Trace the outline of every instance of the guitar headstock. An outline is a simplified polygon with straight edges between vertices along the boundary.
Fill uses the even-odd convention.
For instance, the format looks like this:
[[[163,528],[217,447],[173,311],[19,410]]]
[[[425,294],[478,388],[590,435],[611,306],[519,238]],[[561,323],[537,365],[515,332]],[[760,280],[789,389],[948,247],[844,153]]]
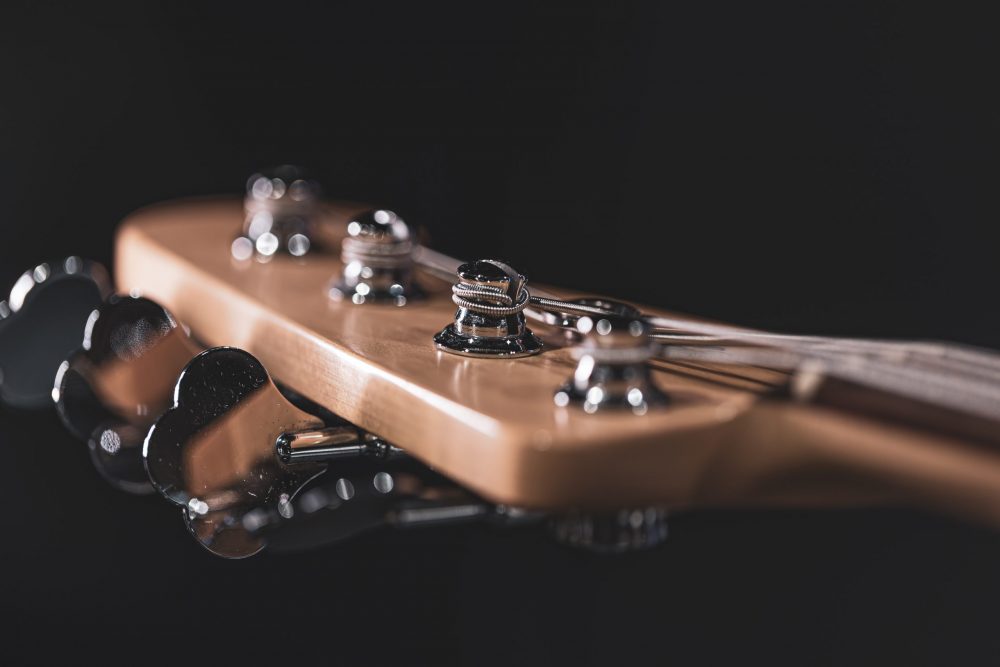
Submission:
[[[390,209],[321,200],[317,185],[299,171],[284,168],[251,177],[246,197],[185,200],[148,207],[123,222],[116,240],[117,295],[111,295],[100,267],[70,257],[53,276],[49,263],[27,272],[0,308],[0,337],[10,337],[0,369],[45,368],[62,360],[49,391],[66,426],[89,445],[96,468],[117,487],[139,494],[155,490],[182,508],[190,532],[209,550],[227,557],[246,557],[269,545],[302,544],[311,534],[334,540],[370,526],[488,518],[511,523],[549,511],[563,540],[615,549],[656,543],[665,537],[663,511],[698,506],[771,505],[848,505],[902,501],[929,504],[999,524],[1000,461],[978,445],[994,441],[1000,362],[986,352],[949,347],[780,335],[711,323],[650,307],[533,284],[510,263],[493,259],[457,261],[419,244],[414,228]],[[31,331],[52,330],[53,314],[85,322],[81,349]],[[13,373],[0,398],[14,406],[41,392]],[[76,278],[91,291],[89,299],[70,298]],[[842,384],[850,390],[828,406],[818,405]]]
[[[413,265],[409,254],[401,264],[387,260],[400,240],[380,238],[375,249],[336,246],[375,215],[368,206],[332,203],[322,209],[319,226],[328,231],[326,247],[299,258],[289,254],[232,253],[245,221],[245,211],[238,199],[168,203],[141,211],[121,225],[116,248],[118,289],[137,291],[167,306],[206,346],[235,346],[253,353],[280,383],[363,429],[385,438],[449,477],[494,501],[531,507],[614,506],[642,503],[687,504],[692,494],[692,481],[719,434],[748,411],[768,386],[755,382],[729,386],[654,367],[644,378],[602,378],[590,395],[570,396],[565,387],[587,371],[601,373],[594,361],[616,355],[644,364],[652,341],[626,317],[596,317],[580,348],[563,327],[525,321],[517,303],[525,278],[498,261],[471,263],[450,282]],[[341,296],[345,277],[371,281],[352,295],[363,298],[381,288],[375,284],[387,270],[411,295],[417,288],[422,296],[399,303]],[[501,345],[498,355],[473,348],[460,355],[446,349],[441,335],[450,330],[470,347]],[[628,385],[613,407],[599,393]],[[631,393],[635,405],[628,404],[628,387],[646,385],[648,398]],[[454,298],[483,302],[479,311],[456,306]],[[547,289],[547,294],[573,298],[578,295]],[[583,362],[579,350],[590,346],[591,352]]]

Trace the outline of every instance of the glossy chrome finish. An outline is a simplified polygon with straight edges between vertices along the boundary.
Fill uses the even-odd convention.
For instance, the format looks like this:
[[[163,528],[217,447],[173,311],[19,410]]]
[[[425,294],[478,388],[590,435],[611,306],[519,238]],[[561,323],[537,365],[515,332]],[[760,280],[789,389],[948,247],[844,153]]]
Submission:
[[[181,508],[188,530],[210,552],[229,559],[251,556],[267,546],[282,550],[296,550],[334,542],[379,525],[418,526],[486,519],[510,524],[537,519],[540,515],[490,504],[479,499],[405,454],[402,450],[346,424],[327,426],[318,418],[295,407],[279,392],[261,364],[247,352],[233,348],[213,348],[199,355],[184,369],[175,391],[175,404],[157,420],[146,438],[143,454],[150,480],[163,496]],[[337,468],[320,477],[334,461]]]
[[[329,289],[330,298],[337,301],[347,300],[358,305],[375,303],[402,306],[415,299],[422,298],[424,294],[414,280],[414,245],[409,227],[396,213],[385,209],[375,209],[364,212],[352,219],[347,226],[347,236],[343,239],[341,255],[344,266],[343,273]]]
[[[59,366],[51,393],[61,420],[72,433],[89,444],[92,459],[99,472],[116,487],[131,493],[143,494],[152,492],[144,467],[141,454],[142,443],[149,425],[171,405],[173,388],[183,367],[200,349],[164,308],[146,298],[114,295],[92,312],[85,328],[82,347]]]
[[[339,459],[363,457],[386,459],[404,456],[403,450],[388,443],[371,434],[363,434],[350,426],[334,426],[321,429],[308,430],[282,434],[276,441],[277,454],[284,463],[299,463],[315,461],[327,462]]]
[[[234,348],[213,348],[198,355],[184,368],[174,392],[175,403],[152,426],[143,445],[143,457],[151,483],[164,497],[181,507],[188,529],[204,547],[220,556],[235,558],[250,556],[264,547],[263,541],[243,528],[242,519],[249,511],[262,508],[287,513],[291,500],[304,484],[325,470],[321,463],[285,464],[277,454],[275,442],[283,433],[321,427],[322,421],[292,406],[279,392],[261,364],[250,354]]]
[[[641,317],[641,311],[628,303],[598,297],[589,297],[570,300],[569,302],[533,298],[528,307],[534,317],[551,326],[563,329],[569,341],[580,341],[584,335],[578,330],[577,325],[581,317],[589,317],[594,320],[595,314],[592,309],[599,310],[597,317],[606,316],[637,319]],[[582,307],[574,311],[570,306]],[[541,309],[547,306],[555,310]]]
[[[22,409],[41,409],[51,404],[52,379],[67,354],[78,346],[87,320],[93,311],[112,292],[106,270],[99,264],[75,256],[63,260],[44,263],[24,272],[15,283],[7,299],[0,301],[0,405]]]
[[[336,474],[323,475],[290,501],[285,510],[260,508],[248,512],[242,519],[243,528],[267,544],[269,550],[284,552],[316,548],[343,541],[364,532],[381,527],[404,528],[426,528],[482,522],[510,526],[532,523],[542,519],[542,514],[489,503],[459,488],[447,479],[411,458],[403,457],[387,462],[364,457],[344,460],[338,463]]]
[[[453,299],[458,307],[454,321],[433,337],[435,345],[443,351],[479,358],[510,358],[536,354],[542,350],[543,344],[526,326],[523,312],[529,300],[525,277],[506,264],[495,260],[481,260],[460,265],[457,273],[459,281],[453,288]]]
[[[578,363],[573,377],[554,394],[554,401],[557,406],[580,405],[588,414],[606,408],[627,409],[638,415],[645,414],[650,407],[665,405],[669,400],[652,382],[647,362],[658,350],[651,340],[649,326],[640,318],[603,316],[595,320],[585,315],[576,322],[577,332],[583,336],[581,344],[572,351]]]
[[[245,215],[242,233],[232,242],[231,253],[236,260],[245,261],[253,257],[266,262],[279,253],[302,257],[314,249],[317,220],[319,215],[320,189],[316,182],[308,178],[304,171],[297,167],[287,165],[255,174],[248,181],[244,203]]]
[[[551,533],[560,543],[601,553],[620,553],[654,547],[666,541],[668,535],[667,512],[663,508],[647,507],[648,508],[624,509],[616,512],[598,513],[574,512],[554,518],[550,524]]]

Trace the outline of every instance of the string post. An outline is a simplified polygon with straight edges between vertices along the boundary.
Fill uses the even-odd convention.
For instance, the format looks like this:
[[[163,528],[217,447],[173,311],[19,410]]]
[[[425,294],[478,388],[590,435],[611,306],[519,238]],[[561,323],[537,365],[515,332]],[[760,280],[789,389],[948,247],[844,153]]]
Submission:
[[[372,209],[353,217],[347,224],[347,236],[341,241],[341,258],[344,265],[342,273],[329,289],[329,297],[335,301],[348,301],[356,305],[371,304],[384,304],[402,306],[425,295],[414,279],[414,244],[409,226],[395,212],[385,209]]]
[[[527,279],[507,264],[496,260],[479,260],[462,264],[457,271],[458,280],[453,286],[453,300],[457,307],[454,321],[434,336],[434,344],[442,351],[479,358],[511,358],[536,354],[542,350],[543,343],[527,328],[523,312],[530,302],[530,294],[526,288]]]
[[[315,249],[321,194],[319,185],[299,167],[285,165],[253,174],[248,180],[244,200],[244,222],[242,231],[231,244],[231,254],[235,260],[242,262],[254,257],[259,261],[267,262],[280,253],[300,258]]]
[[[553,400],[558,407],[578,406],[589,414],[608,409],[626,409],[643,416],[651,407],[667,405],[669,398],[653,382],[647,362],[658,352],[658,346],[653,342],[649,325],[640,317],[607,316],[580,316],[576,323],[577,332],[582,336],[580,344],[571,351],[578,364],[572,377],[555,392]]]

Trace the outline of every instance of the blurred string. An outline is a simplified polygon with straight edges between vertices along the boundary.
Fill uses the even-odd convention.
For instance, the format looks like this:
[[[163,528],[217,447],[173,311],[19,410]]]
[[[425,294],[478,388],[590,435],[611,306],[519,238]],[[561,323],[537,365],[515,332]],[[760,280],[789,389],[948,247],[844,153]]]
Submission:
[[[1000,419],[1000,354],[969,346],[942,342],[902,341],[786,334],[713,323],[691,318],[642,314],[642,318],[653,331],[651,338],[662,347],[658,355],[661,359],[759,367],[795,373],[802,377],[833,377],[908,398],[991,419]],[[532,288],[525,314],[541,321],[540,311],[589,317],[616,316],[600,306],[568,302],[542,290]],[[420,245],[415,252],[416,263],[437,277],[453,283],[461,261]]]

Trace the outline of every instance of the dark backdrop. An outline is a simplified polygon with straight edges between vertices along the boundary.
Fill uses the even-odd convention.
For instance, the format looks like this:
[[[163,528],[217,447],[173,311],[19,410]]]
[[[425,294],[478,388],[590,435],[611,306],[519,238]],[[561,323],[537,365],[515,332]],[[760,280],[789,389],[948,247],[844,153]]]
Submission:
[[[502,256],[533,278],[741,323],[807,332],[950,339],[998,346],[1000,319],[993,295],[1000,278],[992,229],[997,220],[996,30],[987,17],[948,6],[719,3],[238,4],[194,8],[138,1],[114,8],[86,4],[8,3],[0,12],[0,285],[39,260],[74,253],[109,261],[115,223],[138,206],[181,195],[238,192],[252,170],[286,161],[310,166],[332,196],[379,202],[429,230],[435,246],[456,256]],[[1000,646],[995,629],[1000,539],[990,532],[922,514],[902,512],[700,513],[676,518],[667,547],[612,560],[555,547],[538,531],[510,534],[483,528],[369,536],[333,550],[232,563],[215,560],[194,545],[164,502],[123,497],[96,479],[84,450],[48,416],[0,414],[0,527],[0,662],[216,662],[267,657],[289,663],[618,663],[631,658],[662,664],[761,662],[795,664],[994,663]]]

